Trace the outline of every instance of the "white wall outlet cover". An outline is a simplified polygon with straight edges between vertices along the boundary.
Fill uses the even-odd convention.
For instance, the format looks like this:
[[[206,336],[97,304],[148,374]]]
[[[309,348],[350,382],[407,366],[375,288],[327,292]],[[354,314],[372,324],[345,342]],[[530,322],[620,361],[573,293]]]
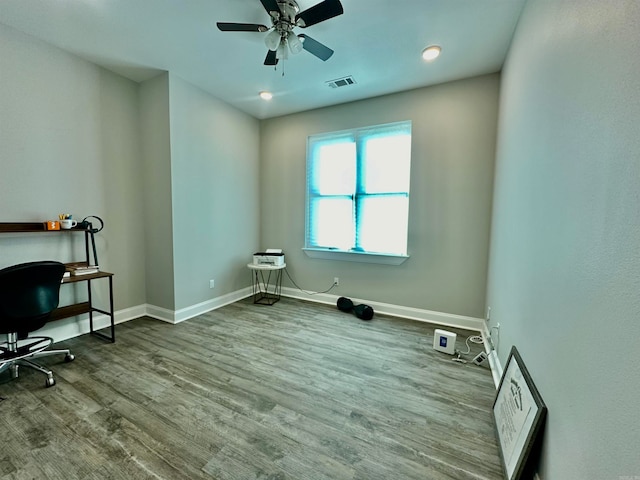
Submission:
[[[455,351],[455,345],[457,336],[455,333],[446,331],[444,330],[436,329],[434,335],[433,348],[438,351],[452,355],[454,355]]]

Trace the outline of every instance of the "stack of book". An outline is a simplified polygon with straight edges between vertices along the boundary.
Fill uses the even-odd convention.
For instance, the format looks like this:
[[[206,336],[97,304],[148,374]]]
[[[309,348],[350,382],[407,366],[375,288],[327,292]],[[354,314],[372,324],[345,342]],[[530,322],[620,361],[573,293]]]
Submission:
[[[67,277],[81,275],[91,274],[99,272],[99,267],[96,265],[88,265],[85,263],[73,263],[66,265],[66,270],[63,277]]]

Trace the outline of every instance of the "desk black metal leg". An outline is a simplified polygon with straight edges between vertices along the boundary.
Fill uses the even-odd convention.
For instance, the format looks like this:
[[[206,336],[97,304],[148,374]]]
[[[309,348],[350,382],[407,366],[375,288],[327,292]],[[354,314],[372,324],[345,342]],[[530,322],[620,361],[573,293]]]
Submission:
[[[114,314],[113,295],[113,291],[112,278],[114,277],[109,277],[109,281],[110,307],[110,312],[111,334],[111,339],[112,343],[115,343],[115,329]]]
[[[88,301],[90,310],[89,311],[90,333],[94,333],[93,316],[93,306],[92,295],[91,280],[89,280],[88,282],[87,280],[88,297]],[[88,245],[87,247],[87,252],[88,250]]]
[[[93,307],[91,296],[90,280],[89,283],[89,297],[90,309],[89,313],[90,325],[90,333],[101,338],[115,343],[115,321],[114,316],[113,293],[112,277],[110,275],[109,280],[109,311],[106,311]],[[110,336],[98,331],[94,331],[93,320],[93,312],[95,311],[110,316]]]

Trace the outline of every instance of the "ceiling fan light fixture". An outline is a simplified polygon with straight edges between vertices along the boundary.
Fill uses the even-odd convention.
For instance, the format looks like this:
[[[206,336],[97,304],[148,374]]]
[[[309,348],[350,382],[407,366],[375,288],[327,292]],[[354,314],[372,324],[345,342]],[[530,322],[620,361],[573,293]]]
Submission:
[[[267,91],[261,91],[259,94],[260,98],[266,101],[268,101],[272,99],[273,98],[273,94],[271,92]]]
[[[276,58],[281,60],[285,60],[288,59],[288,50],[286,44],[287,43],[286,38],[283,38],[277,48],[276,54]]]
[[[290,31],[288,35],[287,42],[289,46],[291,53],[295,55],[296,54],[300,53],[303,49],[303,45],[301,41],[296,34],[292,31]]]
[[[422,57],[424,60],[429,62],[435,60],[440,55],[441,51],[441,47],[436,45],[432,45],[424,49],[422,53]]]
[[[275,51],[277,50],[281,40],[280,33],[276,29],[272,29],[265,37],[264,40],[265,44],[269,50]]]

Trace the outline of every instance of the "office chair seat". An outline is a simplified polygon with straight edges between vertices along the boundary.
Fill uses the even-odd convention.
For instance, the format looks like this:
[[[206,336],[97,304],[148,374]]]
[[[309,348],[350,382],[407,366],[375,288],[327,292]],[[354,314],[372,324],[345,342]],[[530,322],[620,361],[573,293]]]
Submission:
[[[30,367],[43,373],[47,376],[45,383],[47,387],[55,385],[53,374],[50,370],[32,361],[33,359],[56,354],[65,354],[65,361],[69,362],[75,358],[69,350],[46,350],[54,341],[49,337],[28,336],[29,334],[43,327],[59,304],[59,291],[65,268],[63,263],[52,261],[41,261],[19,264],[0,270],[0,333],[7,336],[6,342],[0,345],[0,372],[9,369],[13,378],[17,378],[19,365]]]

